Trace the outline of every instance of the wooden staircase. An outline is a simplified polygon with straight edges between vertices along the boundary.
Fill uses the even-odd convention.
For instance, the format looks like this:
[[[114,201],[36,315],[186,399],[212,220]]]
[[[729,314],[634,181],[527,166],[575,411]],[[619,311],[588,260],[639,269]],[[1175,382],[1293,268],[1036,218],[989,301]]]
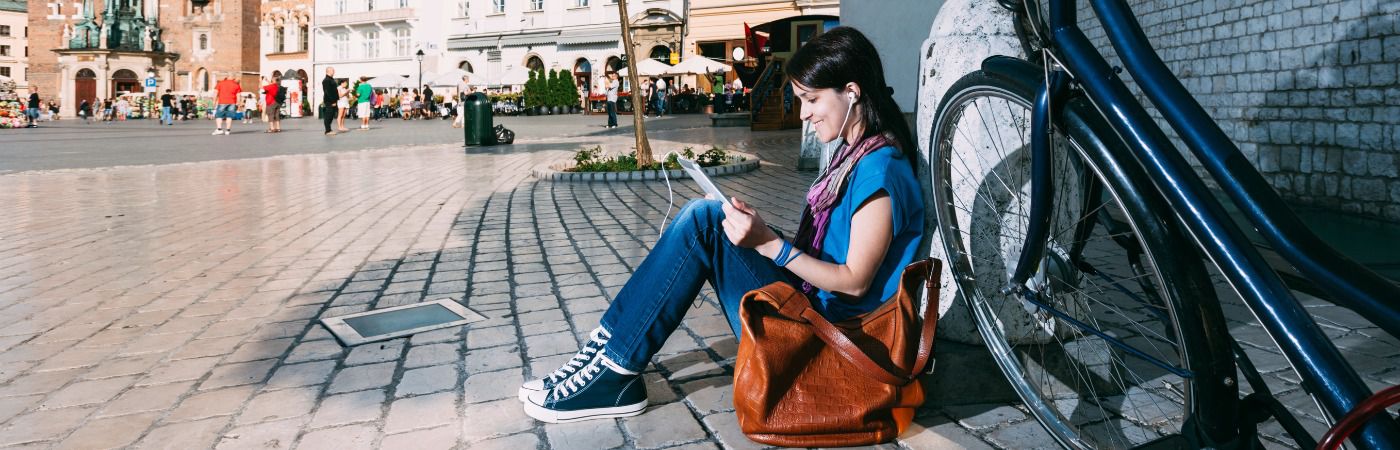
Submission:
[[[754,108],[759,111],[752,114],[751,123],[751,130],[756,131],[767,131],[784,129],[783,93],[782,89],[770,89],[764,98],[755,98]],[[758,108],[761,103],[761,109]]]

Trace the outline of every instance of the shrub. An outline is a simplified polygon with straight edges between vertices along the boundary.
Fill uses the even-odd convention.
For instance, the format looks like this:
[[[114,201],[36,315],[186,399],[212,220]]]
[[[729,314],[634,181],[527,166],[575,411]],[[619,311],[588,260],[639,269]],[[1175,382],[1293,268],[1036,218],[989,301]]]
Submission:
[[[604,156],[601,146],[578,150],[574,156],[575,166],[567,170],[571,172],[625,172],[641,170],[681,169],[676,158],[681,156],[694,160],[703,167],[719,166],[729,162],[729,155],[725,150],[715,147],[697,156],[689,146],[678,153],[669,153],[664,161],[642,167],[638,167],[636,156],[631,153],[609,156]]]

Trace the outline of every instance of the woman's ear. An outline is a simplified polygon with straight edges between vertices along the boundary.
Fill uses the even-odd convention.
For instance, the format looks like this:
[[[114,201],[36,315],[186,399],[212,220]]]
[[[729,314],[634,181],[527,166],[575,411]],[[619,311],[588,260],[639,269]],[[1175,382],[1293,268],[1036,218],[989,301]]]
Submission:
[[[845,86],[845,92],[849,95],[853,95],[853,97],[847,97],[853,103],[858,102],[862,94],[859,86],[854,82],[848,82]]]

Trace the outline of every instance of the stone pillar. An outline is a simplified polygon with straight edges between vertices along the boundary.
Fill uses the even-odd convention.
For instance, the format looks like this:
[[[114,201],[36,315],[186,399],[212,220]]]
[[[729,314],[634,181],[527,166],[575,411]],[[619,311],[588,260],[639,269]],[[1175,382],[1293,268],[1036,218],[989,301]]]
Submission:
[[[967,0],[946,0],[939,10],[920,54],[923,58],[919,72],[926,75],[920,80],[917,124],[915,132],[921,153],[921,174],[929,173],[930,130],[940,101],[949,87],[964,75],[979,70],[982,60],[993,55],[1021,56],[1022,51],[1014,31],[1012,14],[996,2]],[[944,264],[939,305],[939,337],[965,343],[981,343],[975,320],[964,305],[958,305],[957,286],[949,270],[949,264]],[[930,256],[949,262],[932,208],[927,210],[925,234]],[[1027,335],[1022,330],[1030,323],[1004,323],[1008,336]],[[926,204],[933,205],[931,179],[920,176]]]
[[[57,84],[61,105],[60,103],[61,114],[76,118],[77,116],[77,103],[75,99],[76,95],[73,74],[76,73],[71,66],[71,64],[60,61]]]

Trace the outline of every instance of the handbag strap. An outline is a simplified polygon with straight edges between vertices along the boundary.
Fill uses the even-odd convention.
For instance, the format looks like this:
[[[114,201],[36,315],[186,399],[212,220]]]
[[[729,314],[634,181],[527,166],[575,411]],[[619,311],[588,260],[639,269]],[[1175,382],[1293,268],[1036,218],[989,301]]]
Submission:
[[[860,368],[866,375],[883,383],[893,385],[904,385],[915,379],[931,358],[936,319],[923,318],[914,366],[906,374],[892,371],[879,365],[819,313],[811,308],[810,302],[804,301],[798,303],[784,302],[783,308],[806,320],[812,327],[818,336],[845,359]],[[928,273],[925,277],[925,297],[936,289],[941,275],[941,261],[930,258],[920,262],[928,266]],[[802,308],[800,312],[790,306]]]

